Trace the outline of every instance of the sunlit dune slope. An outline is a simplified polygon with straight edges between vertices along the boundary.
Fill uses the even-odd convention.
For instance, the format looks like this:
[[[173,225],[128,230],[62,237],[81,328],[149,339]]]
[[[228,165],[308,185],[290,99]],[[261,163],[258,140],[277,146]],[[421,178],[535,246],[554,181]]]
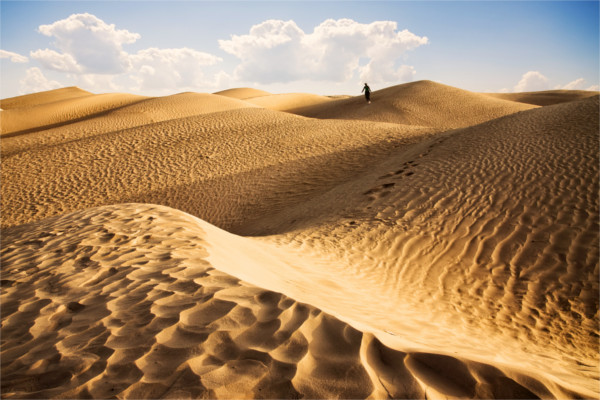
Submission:
[[[115,396],[129,398],[257,398],[367,398],[481,397],[486,398],[576,396],[550,382],[533,376],[464,359],[431,353],[397,351],[383,344],[373,333],[359,330],[313,306],[301,303],[281,293],[260,288],[223,272],[221,268],[239,271],[257,267],[254,277],[269,280],[267,269],[290,268],[290,263],[308,258],[292,254],[282,259],[263,244],[229,234],[184,213],[164,207],[140,204],[124,204],[81,211],[6,230],[3,235],[2,326],[3,347],[2,388],[3,398],[107,398]]]
[[[5,110],[22,107],[30,107],[50,102],[55,102],[57,101],[83,97],[92,95],[93,94],[77,87],[66,87],[64,88],[58,89],[36,93],[9,98],[0,100],[0,108]]]
[[[475,93],[429,81],[419,81],[373,91],[371,95],[372,104],[367,104],[363,96],[359,96],[301,108],[289,110],[290,112],[309,117],[325,119],[344,119],[378,121],[443,128],[455,128],[468,126],[517,112],[533,108],[534,106],[498,99],[481,94]]]
[[[261,90],[252,88],[233,88],[213,93],[215,94],[243,100],[252,98],[256,97],[265,96],[271,95],[271,93]]]
[[[264,225],[255,222],[253,234],[284,233],[272,239],[308,252],[327,253],[347,268],[343,281],[360,298],[368,295],[378,309],[356,310],[354,318],[363,312],[362,319],[386,331],[401,332],[433,347],[453,349],[464,356],[501,359],[508,364],[551,375],[559,382],[590,397],[598,397],[599,357],[598,328],[599,308],[598,115],[599,103],[596,97],[532,110],[449,133],[445,136],[426,141],[372,168],[372,173],[347,183],[292,210],[265,218]],[[408,322],[424,317],[433,327],[421,330]]]
[[[551,90],[547,91],[528,92],[508,93],[482,93],[488,96],[500,99],[525,103],[541,106],[545,106],[582,99],[598,95],[599,92],[595,91],[571,90]]]
[[[3,141],[1,151],[2,157],[25,151],[33,150],[94,136],[159,122],[223,111],[257,107],[241,100],[209,94],[191,93],[182,93],[174,95],[156,98],[150,98],[124,106],[118,106],[117,102],[111,109],[97,116],[84,118],[84,114],[75,118],[78,121],[48,129],[41,129]]]
[[[294,110],[301,107],[313,106],[334,101],[330,97],[323,96],[305,93],[291,93],[287,94],[268,95],[264,96],[256,97],[246,100],[249,102],[258,106],[280,111],[285,111]]]
[[[2,136],[13,135],[17,133],[26,133],[33,130],[43,128],[49,128],[72,122],[75,120],[84,118],[116,108],[144,100],[147,97],[135,95],[118,93],[114,94],[106,94],[90,95],[68,98],[52,102],[45,102],[37,105],[14,108],[2,111],[0,122],[0,133]]]

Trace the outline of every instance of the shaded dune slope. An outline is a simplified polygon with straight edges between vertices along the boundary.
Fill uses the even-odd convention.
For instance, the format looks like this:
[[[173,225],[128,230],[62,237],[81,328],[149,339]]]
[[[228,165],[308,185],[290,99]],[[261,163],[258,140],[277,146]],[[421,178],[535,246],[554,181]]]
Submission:
[[[382,344],[373,334],[362,332],[312,306],[303,304],[279,293],[261,289],[220,271],[209,259],[213,251],[231,252],[232,243],[215,241],[206,232],[208,224],[176,210],[151,205],[127,204],[86,210],[6,230],[3,236],[2,325],[2,391],[5,398],[57,397],[132,398],[232,397],[291,398],[302,396],[311,398],[418,397],[530,397],[572,393],[562,390],[530,376],[455,357],[394,350]]]
[[[534,106],[503,100],[429,81],[418,81],[374,91],[371,96],[372,104],[367,104],[363,96],[359,96],[306,107],[288,110],[291,112],[308,117],[326,119],[347,119],[376,121],[425,126],[448,129],[469,126],[506,115],[533,108]]]
[[[2,222],[4,226],[23,223],[82,208],[121,202],[145,202],[162,204],[183,210],[229,230],[239,231],[240,226],[264,214],[285,208],[349,178],[369,167],[366,161],[385,156],[430,134],[430,129],[396,125],[341,121],[318,121],[248,105],[249,107],[158,122],[133,128],[65,141],[59,136],[59,143],[4,155],[2,172]],[[24,138],[8,138],[3,147],[8,146]],[[42,132],[34,140],[48,140]],[[28,142],[24,146],[38,146]]]

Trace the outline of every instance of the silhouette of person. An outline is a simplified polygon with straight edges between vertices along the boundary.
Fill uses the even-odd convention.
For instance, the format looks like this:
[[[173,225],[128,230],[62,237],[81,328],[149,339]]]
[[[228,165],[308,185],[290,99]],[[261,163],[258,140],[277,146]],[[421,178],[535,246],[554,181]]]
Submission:
[[[371,103],[370,98],[370,94],[371,90],[367,83],[365,83],[363,88],[361,92],[363,92],[364,90],[366,100],[369,104]]]

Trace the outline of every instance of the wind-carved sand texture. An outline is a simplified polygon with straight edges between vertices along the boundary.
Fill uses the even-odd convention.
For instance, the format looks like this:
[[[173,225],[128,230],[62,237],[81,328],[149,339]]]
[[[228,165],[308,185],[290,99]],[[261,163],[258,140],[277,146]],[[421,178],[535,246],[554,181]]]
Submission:
[[[599,94],[556,92],[550,106],[527,105],[547,95],[531,93],[504,99],[424,81],[374,91],[370,105],[361,96],[336,98],[305,94],[276,95],[254,89],[233,89],[213,94],[185,93],[159,98],[120,94],[96,95],[71,87],[2,101],[1,170],[2,186],[1,291],[2,313],[1,385],[3,398],[335,398],[595,398],[599,397],[599,236],[598,232]]]

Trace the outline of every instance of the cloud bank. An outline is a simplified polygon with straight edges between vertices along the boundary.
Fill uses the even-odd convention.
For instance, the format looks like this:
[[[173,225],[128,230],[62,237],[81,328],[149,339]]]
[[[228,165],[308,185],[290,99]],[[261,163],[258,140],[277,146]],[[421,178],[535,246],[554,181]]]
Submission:
[[[505,88],[498,91],[502,93],[515,92],[524,92],[550,90],[550,86],[549,79],[540,72],[538,71],[529,71],[522,75],[521,80],[516,84],[512,90]],[[558,90],[579,90],[598,91],[598,85],[593,85],[586,88],[585,79],[583,78],[578,78],[564,85],[559,84],[554,86],[553,89]]]
[[[400,57],[406,52],[428,43],[428,37],[420,37],[406,30],[397,31],[397,23],[392,21],[376,21],[369,24],[362,24],[349,19],[329,19],[315,27],[312,33],[305,33],[294,21],[268,20],[252,27],[247,35],[232,35],[229,40],[219,40],[220,48],[242,60],[234,72],[234,79],[265,84],[305,80],[339,82],[349,81],[354,78],[375,83],[385,83],[411,80],[415,72],[413,67],[399,64]]]
[[[18,63],[26,63],[30,60],[28,58],[24,56],[17,53],[4,50],[0,50],[0,59],[8,58],[11,62]]]
[[[214,55],[187,48],[174,48],[166,49],[150,48],[141,50],[135,53],[128,53],[123,46],[136,42],[142,35],[123,29],[116,29],[115,24],[108,24],[92,14],[85,13],[72,15],[65,19],[46,25],[39,26],[39,32],[54,39],[53,44],[56,49],[40,49],[30,52],[30,57],[39,62],[43,68],[65,73],[71,82],[93,90],[118,90],[121,86],[115,81],[130,82],[126,90],[144,91],[149,90],[165,90],[170,92],[209,85],[202,71],[202,67],[216,64],[223,59]],[[29,73],[25,86],[30,89],[35,81]],[[38,91],[48,86],[38,79],[40,83]]]

